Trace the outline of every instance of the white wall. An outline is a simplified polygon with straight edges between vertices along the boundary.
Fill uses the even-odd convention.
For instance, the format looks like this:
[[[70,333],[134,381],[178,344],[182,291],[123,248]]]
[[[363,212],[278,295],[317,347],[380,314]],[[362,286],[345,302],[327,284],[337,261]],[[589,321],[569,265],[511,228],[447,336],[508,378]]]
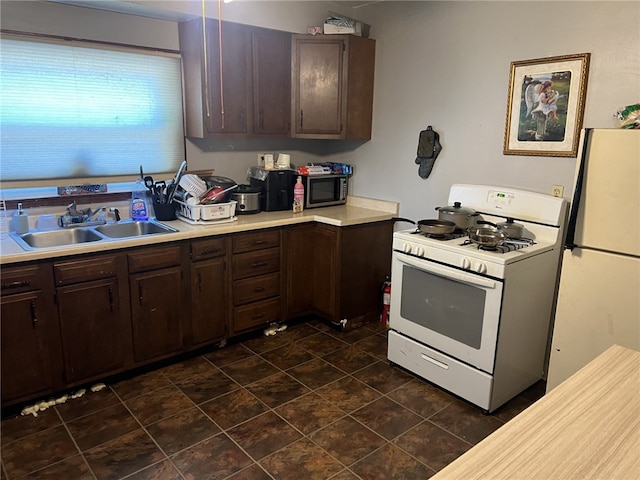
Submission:
[[[371,36],[377,39],[373,139],[351,152],[327,157],[291,150],[293,163],[320,160],[344,161],[356,165],[356,174],[351,182],[352,193],[401,202],[401,215],[416,219],[434,218],[434,207],[445,204],[451,183],[488,183],[549,193],[552,184],[566,185],[565,196],[569,199],[576,159],[559,157],[507,156],[502,154],[510,63],[514,61],[585,52],[592,53],[586,100],[584,125],[590,127],[614,127],[612,115],[620,107],[640,101],[640,2],[584,1],[525,2],[441,1],[383,2],[348,11],[332,2],[304,1],[238,1],[223,5],[223,19],[295,32],[304,32],[307,26],[321,24],[328,9],[349,14],[371,25]],[[200,13],[200,1],[150,1],[120,2],[128,10],[162,8],[169,20],[159,20],[49,3],[33,2],[11,2],[3,0],[0,6],[2,28],[58,34],[178,49],[176,20]],[[220,147],[220,141],[212,141],[216,148],[200,148],[187,141],[187,159],[191,169],[214,168],[217,173],[243,182],[247,166],[255,162],[257,152],[234,141]],[[429,179],[420,179],[415,159],[419,132],[430,124],[439,133],[443,148]],[[207,3],[207,16],[217,17],[217,1]],[[108,2],[92,2],[96,7]]]
[[[502,155],[510,65],[512,61],[591,52],[591,64],[586,99],[584,127],[615,127],[612,117],[617,108],[640,101],[640,2],[464,2],[445,2],[385,2],[357,10],[360,17],[372,26],[371,36],[377,39],[373,139],[346,159],[357,165],[352,191],[362,196],[379,196],[401,202],[401,215],[416,219],[434,218],[434,207],[445,204],[451,183],[484,183],[523,188],[549,194],[552,184],[566,185],[565,197],[570,198],[576,159],[570,158]],[[429,178],[425,180],[417,176],[418,166],[414,163],[419,133],[428,125],[433,125],[444,147]]]

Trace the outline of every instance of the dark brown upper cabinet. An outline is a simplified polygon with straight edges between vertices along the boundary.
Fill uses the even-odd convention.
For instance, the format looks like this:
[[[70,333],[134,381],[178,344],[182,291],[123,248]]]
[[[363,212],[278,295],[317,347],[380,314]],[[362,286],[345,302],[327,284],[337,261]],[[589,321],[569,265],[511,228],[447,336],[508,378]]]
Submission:
[[[179,34],[184,73],[185,111],[187,136],[200,138],[222,136],[234,136],[239,137],[268,135],[287,137],[290,129],[290,33],[226,22],[221,22],[221,28],[217,20],[207,19],[204,33],[201,18],[179,24]]]
[[[299,138],[368,140],[371,136],[375,55],[375,40],[351,35],[292,35],[291,60],[292,112],[292,137]]]

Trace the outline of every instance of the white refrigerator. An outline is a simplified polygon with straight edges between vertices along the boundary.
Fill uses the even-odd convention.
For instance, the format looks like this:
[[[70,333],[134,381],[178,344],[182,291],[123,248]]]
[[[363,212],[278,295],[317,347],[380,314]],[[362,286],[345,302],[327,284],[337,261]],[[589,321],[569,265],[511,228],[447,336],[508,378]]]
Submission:
[[[612,345],[617,344],[640,351],[640,130],[608,129],[584,129],[581,136],[572,201],[561,268],[554,327],[552,336],[547,379],[547,391],[551,390]]]

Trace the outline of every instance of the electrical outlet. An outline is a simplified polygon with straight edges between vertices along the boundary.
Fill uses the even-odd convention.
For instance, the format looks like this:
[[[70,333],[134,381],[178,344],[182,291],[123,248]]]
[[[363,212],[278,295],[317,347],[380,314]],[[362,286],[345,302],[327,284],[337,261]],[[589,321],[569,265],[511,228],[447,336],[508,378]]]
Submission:
[[[552,185],[551,194],[555,197],[563,197],[564,193],[564,186],[562,185]]]

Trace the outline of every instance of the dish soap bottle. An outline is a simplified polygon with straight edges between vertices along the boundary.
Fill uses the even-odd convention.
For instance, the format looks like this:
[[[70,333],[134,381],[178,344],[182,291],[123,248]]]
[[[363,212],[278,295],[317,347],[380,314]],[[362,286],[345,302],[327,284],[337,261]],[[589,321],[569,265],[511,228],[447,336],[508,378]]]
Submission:
[[[28,216],[24,210],[23,211],[22,203],[17,203],[17,210],[14,214],[13,219],[13,227],[14,231],[18,234],[23,234],[28,232],[29,230]]]
[[[146,197],[147,197],[146,192],[142,184],[142,180],[138,179],[132,192],[131,207],[131,216],[134,221],[145,221],[149,219]]]
[[[297,181],[294,187],[294,191],[293,212],[295,213],[299,213],[303,211],[304,207],[304,185],[302,184],[302,180],[301,176],[297,176]]]

